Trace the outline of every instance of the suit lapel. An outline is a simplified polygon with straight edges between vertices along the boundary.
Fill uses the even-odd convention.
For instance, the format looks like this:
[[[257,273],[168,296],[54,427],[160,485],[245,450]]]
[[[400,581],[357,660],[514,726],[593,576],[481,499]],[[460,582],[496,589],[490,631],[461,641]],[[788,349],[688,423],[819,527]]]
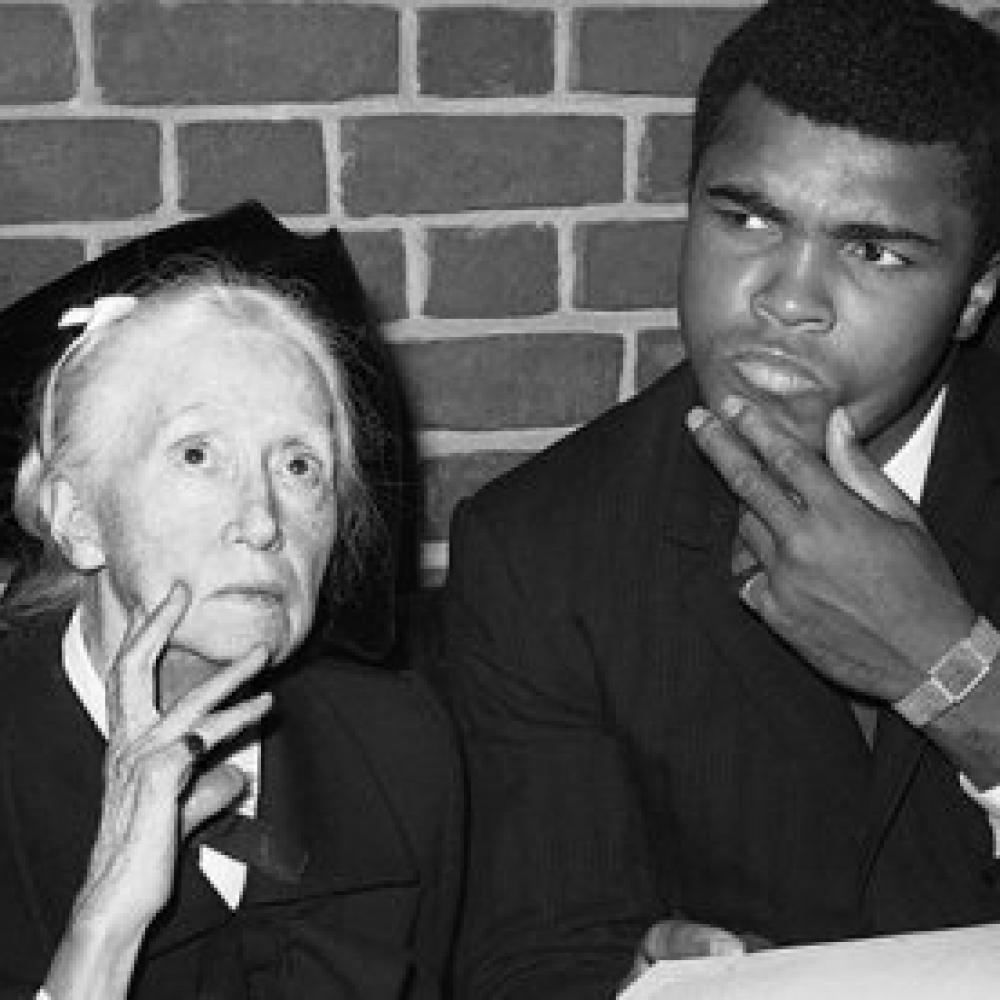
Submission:
[[[990,349],[971,349],[956,368],[930,466],[922,510],[927,525],[941,546],[967,597],[983,613],[1000,607],[1000,487],[1000,409],[996,404],[997,387],[1000,382],[1000,361]]]
[[[977,608],[987,612],[1000,606],[1000,464],[1000,423],[994,401],[996,384],[1000,384],[1000,362],[986,349],[970,349],[960,358],[950,383],[945,410],[932,454],[920,512],[960,582],[964,593]],[[870,871],[887,828],[928,744],[926,739],[887,708],[880,711],[874,754],[875,771],[869,791],[869,821],[864,864],[866,874]]]
[[[773,719],[775,739],[787,741],[784,752],[816,770],[818,781],[825,775],[837,775],[830,788],[830,795],[856,811],[857,803],[844,774],[867,775],[870,768],[869,753],[846,699],[805,664],[798,656],[740,603],[730,567],[737,512],[736,504],[724,483],[688,441],[679,451],[678,467],[670,478],[673,483],[688,484],[686,490],[674,490],[667,530],[669,541],[687,550],[682,557],[681,599],[688,617],[709,636],[733,679],[763,718]]]
[[[299,883],[281,882],[253,869],[248,876],[246,904],[287,901],[318,894],[352,892],[379,886],[416,884],[419,872],[407,839],[394,813],[359,726],[340,712],[333,698],[327,696],[336,684],[317,685],[307,670],[306,676],[294,677],[278,691],[279,712],[273,732],[265,737],[262,759],[260,815],[265,818],[291,851],[304,850],[307,862]],[[326,669],[335,674],[336,666],[327,663]]]

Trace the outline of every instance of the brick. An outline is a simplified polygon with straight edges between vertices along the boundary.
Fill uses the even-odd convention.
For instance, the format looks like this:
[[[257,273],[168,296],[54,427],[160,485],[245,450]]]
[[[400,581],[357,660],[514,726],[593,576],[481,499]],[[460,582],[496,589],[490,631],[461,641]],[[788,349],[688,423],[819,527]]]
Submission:
[[[48,221],[82,221],[122,218],[151,211],[160,205],[160,132],[155,123],[121,119],[78,119],[66,120],[20,120],[0,122],[0,224]]]
[[[368,296],[380,320],[389,321],[405,317],[407,313],[405,286],[405,259],[402,237],[399,231],[344,231],[343,235],[346,246]]]
[[[94,14],[95,74],[106,101],[124,104],[253,104],[269,102],[326,102],[365,95],[395,93],[398,79],[398,15],[388,7],[345,4],[290,3],[127,3],[104,0]]]
[[[663,374],[675,367],[685,358],[686,353],[679,331],[675,329],[651,329],[640,331],[637,344],[636,378],[635,383],[637,391],[644,389]]]
[[[648,118],[640,152],[640,160],[638,184],[638,196],[640,200],[650,202],[675,202],[687,199],[687,177],[691,145],[692,120],[689,116],[656,115]]]
[[[747,10],[700,7],[696,9],[639,7],[619,9],[596,8],[579,11],[574,22],[575,55],[573,88],[580,91],[671,96],[692,95],[715,46],[749,14]]]
[[[534,315],[554,311],[558,305],[558,252],[556,230],[551,226],[517,225],[495,229],[455,228],[431,229],[428,234],[429,288],[424,310],[426,315],[444,317],[490,317]]]
[[[178,128],[177,143],[181,183],[180,202],[183,208],[194,211],[208,211],[224,207],[246,198],[259,199],[274,212],[294,214],[326,211],[327,204],[326,170],[320,122],[294,120],[278,122],[246,121],[218,121],[195,123]]]
[[[425,460],[421,466],[421,480],[423,484],[423,537],[428,541],[446,540],[452,513],[459,500],[470,495],[493,479],[531,457],[531,451],[487,451]]]
[[[64,239],[30,239],[0,239],[0,308],[5,307],[17,299],[67,272],[84,261],[84,247],[79,241]]]
[[[588,420],[617,401],[624,346],[618,337],[591,334],[549,332],[541,334],[518,334],[396,345],[396,356],[419,426],[463,430],[569,426]]]
[[[587,223],[578,227],[576,234],[577,269],[574,302],[579,307],[602,310],[622,310],[646,308],[667,308],[676,305],[676,274],[684,223],[669,221]]]
[[[454,212],[468,209],[582,205],[595,202],[618,202],[623,194],[623,123],[614,117],[574,115],[472,116],[415,115],[346,119],[342,126],[341,146],[345,163],[342,181],[344,204],[350,213],[363,216],[384,213]]]
[[[59,8],[15,4],[0,6],[0,103],[15,104],[63,101],[75,93],[78,81],[75,42],[71,20],[67,12]]]
[[[490,8],[471,8],[455,10],[432,9],[419,12],[418,71],[420,93],[448,97],[497,97],[548,93],[554,88],[553,34],[554,22],[552,12]]]

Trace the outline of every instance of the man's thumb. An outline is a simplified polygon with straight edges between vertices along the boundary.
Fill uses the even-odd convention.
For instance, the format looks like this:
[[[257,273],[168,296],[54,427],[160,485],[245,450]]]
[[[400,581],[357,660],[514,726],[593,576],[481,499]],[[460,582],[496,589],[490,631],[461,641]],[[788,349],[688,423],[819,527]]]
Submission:
[[[848,488],[876,509],[898,519],[921,525],[920,515],[906,497],[871,460],[858,443],[855,428],[843,407],[837,407],[831,414],[827,424],[826,437],[827,460],[839,480]]]

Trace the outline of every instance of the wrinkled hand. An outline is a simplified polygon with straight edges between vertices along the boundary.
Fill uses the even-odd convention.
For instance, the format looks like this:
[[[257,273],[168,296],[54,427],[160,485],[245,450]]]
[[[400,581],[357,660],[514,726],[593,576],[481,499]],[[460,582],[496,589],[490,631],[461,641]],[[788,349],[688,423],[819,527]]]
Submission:
[[[700,407],[691,411],[687,422],[697,444],[747,508],[739,523],[740,538],[762,567],[741,590],[742,600],[825,676],[851,690],[893,702],[913,689],[945,650],[968,633],[976,616],[963,599],[952,571],[910,502],[862,452],[844,410],[834,410],[827,427],[827,462],[781,430],[751,403],[731,398],[724,401],[721,419]]]
[[[655,923],[645,934],[636,951],[633,966],[621,989],[627,988],[657,961],[742,954],[765,949],[771,947],[770,943],[760,936],[749,934],[737,934],[718,927],[679,918],[672,918]]]
[[[219,705],[265,666],[266,651],[259,648],[219,672],[184,696],[162,716],[156,708],[156,662],[187,609],[189,596],[184,585],[175,585],[164,601],[145,618],[132,620],[107,678],[109,739],[105,762],[105,788],[101,816],[86,883],[74,911],[89,920],[143,930],[165,904],[172,890],[179,842],[190,831],[234,801],[245,788],[245,776],[231,765],[219,765],[203,773],[185,734],[194,732],[211,748],[258,721],[272,705],[269,693],[219,710]]]

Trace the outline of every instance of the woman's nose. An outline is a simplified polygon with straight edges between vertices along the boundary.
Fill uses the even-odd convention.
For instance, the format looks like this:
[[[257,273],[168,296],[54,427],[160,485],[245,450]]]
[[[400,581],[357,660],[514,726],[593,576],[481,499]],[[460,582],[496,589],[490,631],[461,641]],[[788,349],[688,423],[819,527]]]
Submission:
[[[235,516],[226,528],[227,540],[244,544],[257,549],[266,550],[280,548],[283,541],[279,512],[274,489],[267,474],[262,474],[252,482],[243,483]]]
[[[836,309],[829,285],[830,280],[829,267],[823,248],[810,240],[789,241],[780,248],[768,262],[762,279],[752,298],[753,309],[758,316],[771,324],[793,332],[821,334],[833,329],[836,319]]]

